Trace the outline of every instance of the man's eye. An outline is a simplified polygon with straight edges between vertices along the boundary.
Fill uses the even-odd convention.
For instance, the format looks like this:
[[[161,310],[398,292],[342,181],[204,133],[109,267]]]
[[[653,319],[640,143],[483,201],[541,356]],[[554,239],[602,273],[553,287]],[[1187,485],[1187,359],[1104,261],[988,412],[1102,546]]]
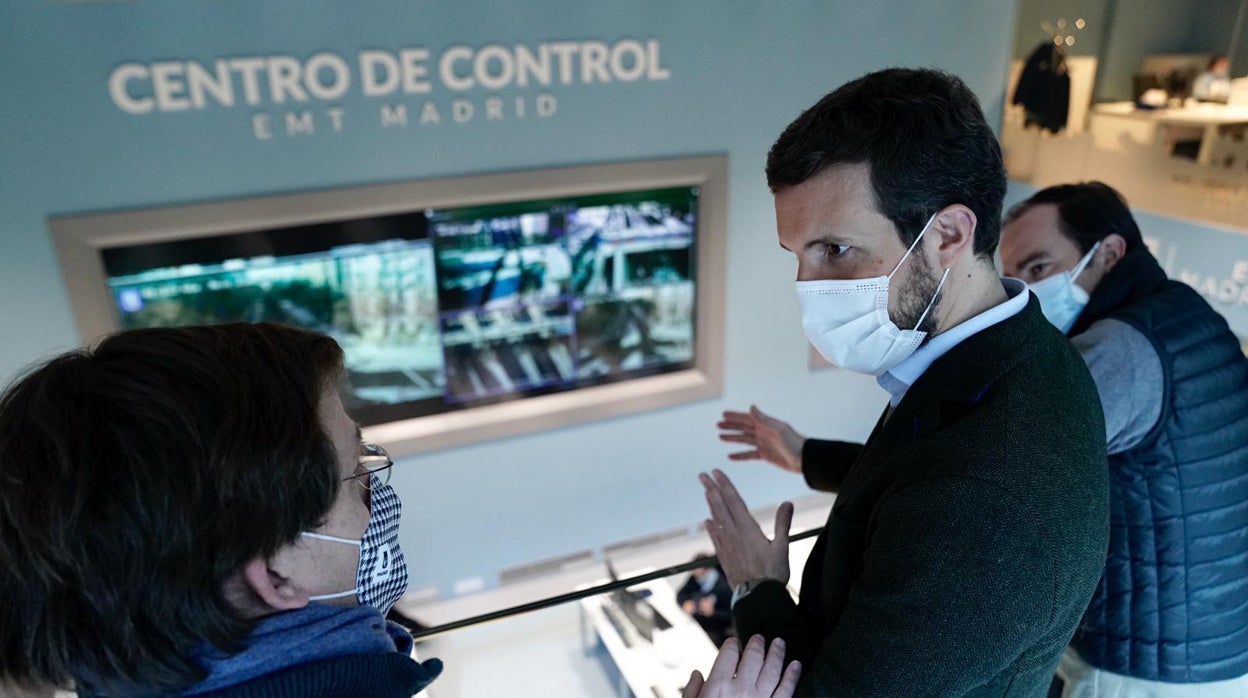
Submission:
[[[847,253],[851,248],[847,245],[838,245],[830,244],[825,246],[825,252],[827,257],[838,257]]]
[[[1032,278],[1039,279],[1043,278],[1050,265],[1046,263],[1047,264],[1041,264],[1033,265],[1030,269],[1030,274]]]

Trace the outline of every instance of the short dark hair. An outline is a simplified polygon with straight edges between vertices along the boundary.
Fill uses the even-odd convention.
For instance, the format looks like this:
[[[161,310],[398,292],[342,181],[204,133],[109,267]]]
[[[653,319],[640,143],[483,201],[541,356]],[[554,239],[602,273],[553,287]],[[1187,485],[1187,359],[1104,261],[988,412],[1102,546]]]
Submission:
[[[236,653],[255,624],[227,599],[225,584],[250,558],[270,555],[323,522],[340,488],[338,460],[318,413],[323,392],[342,377],[342,351],[335,341],[322,335],[281,325],[240,323],[206,327],[134,330],[111,335],[95,347],[58,356],[22,376],[0,398],[0,684],[86,688],[109,695],[178,693],[204,678],[204,670],[190,655],[208,646]]]
[[[1125,199],[1115,189],[1099,181],[1057,185],[1042,190],[1011,208],[1006,218],[1006,224],[1012,223],[1036,205],[1052,204],[1057,207],[1060,231],[1085,254],[1099,241],[1111,234],[1117,234],[1125,239],[1128,251],[1145,248],[1141,233]]]
[[[982,112],[977,98],[962,80],[945,72],[925,69],[890,69],[871,73],[838,88],[801,114],[778,138],[767,156],[766,174],[772,192],[802,183],[835,165],[867,163],[879,211],[893,222],[904,244],[911,245],[931,215],[950,204],[965,204],[978,218],[973,249],[977,256],[990,259],[999,242],[1001,210],[1007,183],[1000,147]]]

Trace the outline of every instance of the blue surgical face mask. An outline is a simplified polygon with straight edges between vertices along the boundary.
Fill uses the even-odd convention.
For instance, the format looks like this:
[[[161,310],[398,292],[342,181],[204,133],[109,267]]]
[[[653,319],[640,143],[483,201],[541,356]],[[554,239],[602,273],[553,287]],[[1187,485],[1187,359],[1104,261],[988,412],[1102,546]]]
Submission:
[[[1071,271],[1056,274],[1029,285],[1031,292],[1035,294],[1041,305],[1042,312],[1048,320],[1064,334],[1068,333],[1075,323],[1089,301],[1089,294],[1074,282],[1090,263],[1100,244],[1099,240]]]
[[[370,475],[370,519],[362,539],[356,540],[316,533],[306,532],[301,535],[311,538],[356,546],[360,551],[355,588],[336,593],[312,596],[308,600],[316,601],[355,596],[361,605],[369,605],[386,614],[407,589],[408,572],[398,540],[401,504],[397,494],[389,484],[382,484],[377,475]]]

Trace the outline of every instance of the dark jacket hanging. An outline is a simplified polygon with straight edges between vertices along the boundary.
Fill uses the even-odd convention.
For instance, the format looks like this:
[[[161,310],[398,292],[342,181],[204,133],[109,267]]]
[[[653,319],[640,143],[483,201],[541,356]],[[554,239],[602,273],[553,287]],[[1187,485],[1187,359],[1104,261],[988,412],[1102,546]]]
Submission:
[[[1036,125],[1053,133],[1058,133],[1066,127],[1070,102],[1070,77],[1063,52],[1052,42],[1043,42],[1032,52],[1025,63],[1013,96],[1013,104],[1022,106],[1026,113],[1025,126]]]

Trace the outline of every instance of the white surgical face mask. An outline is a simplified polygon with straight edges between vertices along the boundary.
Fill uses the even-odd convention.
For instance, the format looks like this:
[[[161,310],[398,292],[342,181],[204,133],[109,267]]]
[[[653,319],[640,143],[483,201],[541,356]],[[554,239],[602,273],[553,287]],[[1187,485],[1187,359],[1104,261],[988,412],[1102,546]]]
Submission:
[[[1031,291],[1039,299],[1044,316],[1064,334],[1068,333],[1075,323],[1089,301],[1089,294],[1074,282],[1089,264],[1100,245],[1099,240],[1070,272],[1056,274],[1029,285]]]
[[[918,330],[932,308],[949,273],[946,269],[937,289],[914,328],[906,330],[898,329],[889,316],[889,282],[921,240],[934,219],[933,215],[902,258],[887,276],[863,279],[803,281],[796,282],[796,293],[806,337],[824,358],[833,364],[853,371],[877,376],[886,372],[910,356],[921,344],[927,333]]]
[[[360,604],[375,607],[385,615],[402,596],[408,585],[408,572],[398,540],[401,506],[398,496],[389,484],[382,484],[376,475],[370,475],[370,519],[362,539],[357,540],[309,532],[301,534],[306,537],[351,545],[360,548],[355,588],[337,593],[309,596],[310,602],[355,596]]]

